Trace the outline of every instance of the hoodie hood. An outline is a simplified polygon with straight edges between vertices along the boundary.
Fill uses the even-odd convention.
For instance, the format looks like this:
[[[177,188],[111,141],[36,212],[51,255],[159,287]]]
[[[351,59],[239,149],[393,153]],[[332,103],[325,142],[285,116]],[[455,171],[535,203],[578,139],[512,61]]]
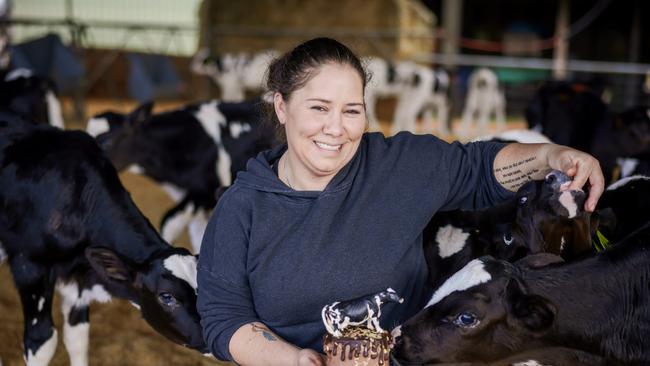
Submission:
[[[323,191],[301,191],[293,190],[284,183],[280,179],[273,169],[273,164],[279,160],[282,155],[287,149],[286,143],[269,150],[264,151],[258,154],[255,158],[248,161],[246,170],[237,174],[236,183],[249,188],[259,191],[279,194],[292,197],[309,198],[316,198],[325,193],[333,193],[344,189],[350,186],[360,163],[362,152],[367,145],[366,140],[366,135],[364,135],[360,144],[351,161],[342,168],[327,185]]]

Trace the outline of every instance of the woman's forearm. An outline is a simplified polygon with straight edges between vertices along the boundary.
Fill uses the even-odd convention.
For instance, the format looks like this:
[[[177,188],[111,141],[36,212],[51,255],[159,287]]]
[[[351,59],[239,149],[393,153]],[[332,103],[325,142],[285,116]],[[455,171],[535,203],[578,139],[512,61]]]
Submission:
[[[261,323],[256,322],[247,324],[241,327],[233,334],[229,346],[230,352],[235,362],[243,366],[269,366],[273,365],[284,366],[290,366],[297,365],[301,349],[285,341],[271,331],[268,327]]]
[[[551,170],[548,163],[548,149],[553,145],[549,144],[527,144],[513,143],[508,145],[499,151],[494,160],[493,169],[496,180],[504,187],[511,191],[516,191],[529,180],[536,180],[544,178],[547,173]]]

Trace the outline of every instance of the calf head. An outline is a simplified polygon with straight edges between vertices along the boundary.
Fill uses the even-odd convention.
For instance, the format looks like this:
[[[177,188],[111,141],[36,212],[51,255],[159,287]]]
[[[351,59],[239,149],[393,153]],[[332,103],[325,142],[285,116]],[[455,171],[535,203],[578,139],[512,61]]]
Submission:
[[[114,112],[106,112],[92,117],[88,122],[86,131],[92,136],[95,137],[98,143],[118,171],[122,170],[135,163],[136,148],[140,145],[136,143],[139,128],[150,118],[153,105],[152,101],[141,105],[128,114],[122,114]]]
[[[203,339],[199,316],[196,308],[197,272],[196,268],[197,258],[182,248],[172,248],[149,259],[145,264],[135,264],[108,248],[89,247],[86,251],[86,257],[110,292],[129,300],[139,308],[144,319],[158,332],[174,342],[205,353],[207,349]]]
[[[501,239],[506,246],[519,245],[524,244],[530,254],[545,252],[560,255],[568,260],[591,250],[591,216],[583,209],[586,196],[585,192],[581,190],[567,190],[571,179],[560,171],[553,171],[546,176],[545,180],[528,182],[520,188],[516,195],[517,205],[515,222],[505,226]]]
[[[434,294],[431,300],[424,309],[392,333],[397,338],[393,356],[402,364],[425,364],[443,362],[481,362],[497,360],[511,354],[522,351],[543,335],[554,325],[556,310],[555,306],[543,297],[529,294],[519,274],[519,268],[507,262],[486,257],[472,261],[448,279]]]
[[[614,120],[613,127],[613,132],[616,136],[618,142],[617,146],[623,149],[619,152],[619,156],[632,156],[646,154],[650,152],[650,109],[645,106],[638,106],[627,110],[618,115]]]

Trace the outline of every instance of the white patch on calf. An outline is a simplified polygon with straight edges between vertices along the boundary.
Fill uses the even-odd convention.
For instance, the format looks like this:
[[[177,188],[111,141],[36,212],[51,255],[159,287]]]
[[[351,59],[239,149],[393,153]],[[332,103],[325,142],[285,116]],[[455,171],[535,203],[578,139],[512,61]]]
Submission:
[[[199,254],[203,236],[206,229],[208,221],[208,216],[206,212],[202,209],[198,209],[194,216],[191,220],[188,225],[188,229],[190,238],[194,254]]]
[[[110,129],[108,121],[106,118],[91,118],[87,124],[86,131],[90,136],[96,137],[103,133],[107,133]]]
[[[57,282],[56,289],[63,298],[62,305],[62,310],[70,309],[73,307],[79,307],[88,306],[91,302],[96,301],[101,303],[105,303],[111,301],[111,296],[102,285],[98,284],[93,285],[91,289],[83,289],[80,294],[79,288],[76,282]]]
[[[218,146],[222,145],[221,133],[220,128],[227,125],[226,117],[220,112],[217,100],[212,101],[207,103],[201,104],[198,111],[194,115],[207,133],[211,136]]]
[[[562,236],[560,240],[560,252],[564,252],[563,251],[565,247],[565,243],[566,244],[564,236]]]
[[[468,264],[445,281],[442,286],[439,287],[425,307],[431,306],[437,303],[450,294],[457,291],[461,291],[481,284],[491,280],[491,275],[485,270],[483,262],[479,259],[474,259],[468,263]]]
[[[620,166],[620,175],[621,179],[623,178],[630,177],[632,173],[636,170],[637,167],[640,162],[638,159],[634,158],[617,158],[616,161],[617,165]]]
[[[230,186],[232,183],[231,167],[232,165],[231,157],[222,146],[218,146],[217,170],[217,174],[221,185],[225,187]]]
[[[496,138],[505,140],[509,140],[516,141],[520,143],[551,143],[550,139],[538,131],[529,129],[515,129],[513,130],[509,130],[502,133],[488,135],[477,138],[472,141],[483,141],[490,140]]]
[[[565,191],[560,194],[559,199],[560,204],[568,211],[568,218],[572,218],[576,216],[577,215],[578,207],[572,194],[571,191]]]
[[[43,309],[44,301],[45,301],[44,297],[41,297],[38,302],[38,310],[40,313]]]
[[[35,317],[32,321],[32,325],[36,325],[38,323],[38,319],[36,318]]]
[[[137,164],[133,164],[128,167],[127,171],[133,174],[142,175],[144,175],[144,168]]]
[[[48,114],[49,124],[60,129],[64,129],[64,125],[60,103],[53,91],[49,90],[45,94],[46,99]]]
[[[55,352],[58,341],[58,334],[56,329],[52,329],[52,336],[37,349],[35,353],[30,348],[27,352],[27,354],[25,357],[25,362],[27,366],[47,366],[52,358]]]
[[[251,127],[249,123],[233,122],[229,124],[229,127],[231,136],[236,139],[238,139],[241,134],[244,133],[249,132],[251,131]]]
[[[165,259],[163,263],[164,267],[168,270],[175,276],[185,281],[196,291],[197,287],[197,261],[195,256],[174,254]]]
[[[164,240],[170,243],[180,236],[182,231],[185,229],[192,218],[194,209],[194,205],[190,202],[184,209],[183,211],[176,212],[176,214],[166,219],[161,229],[161,233]]]
[[[436,234],[436,241],[438,244],[439,254],[441,258],[445,258],[449,257],[463,249],[470,234],[465,232],[461,229],[449,224],[439,228]]]
[[[141,309],[141,308],[139,304],[135,303],[136,302],[129,301],[131,305],[137,309],[139,312]]]
[[[638,180],[650,180],[650,177],[641,175],[633,175],[635,176],[631,176],[619,180],[607,187],[607,190],[614,190],[619,188],[633,181]]]
[[[185,196],[186,192],[185,190],[181,189],[174,185],[169,183],[164,183],[161,187],[170,197],[174,202],[178,203]]]
[[[21,77],[28,78],[33,76],[33,72],[29,69],[25,68],[16,68],[18,69],[11,70],[5,77],[4,81],[8,82],[17,79]]]
[[[512,366],[547,366],[543,364],[542,364],[535,360],[526,360],[528,361],[514,363]]]

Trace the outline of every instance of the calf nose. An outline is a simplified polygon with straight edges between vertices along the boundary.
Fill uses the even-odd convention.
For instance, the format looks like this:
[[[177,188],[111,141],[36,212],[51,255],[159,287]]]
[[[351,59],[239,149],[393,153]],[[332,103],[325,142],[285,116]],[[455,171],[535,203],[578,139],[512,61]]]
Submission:
[[[557,170],[554,170],[545,176],[545,183],[549,185],[554,189],[558,189],[564,184],[571,181],[571,178],[561,171]]]

